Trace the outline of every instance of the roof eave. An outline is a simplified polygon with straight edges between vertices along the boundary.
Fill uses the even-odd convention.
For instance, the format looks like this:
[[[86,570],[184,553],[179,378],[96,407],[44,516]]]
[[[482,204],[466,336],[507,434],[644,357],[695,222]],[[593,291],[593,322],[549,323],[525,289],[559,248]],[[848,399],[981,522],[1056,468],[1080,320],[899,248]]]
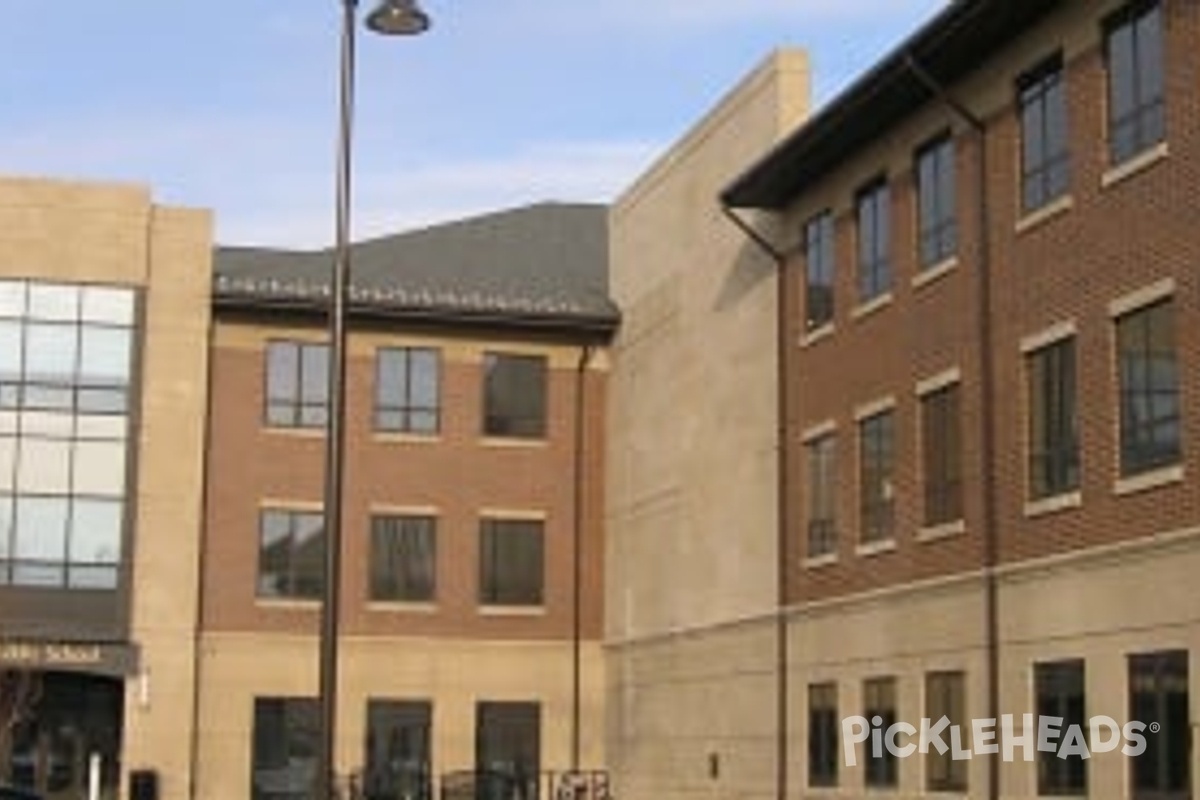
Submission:
[[[497,329],[528,332],[549,332],[578,336],[606,342],[614,335],[621,322],[620,313],[614,309],[611,313],[591,312],[567,313],[465,309],[425,306],[383,306],[351,303],[348,310],[351,318],[379,321],[403,321],[418,325],[465,329]],[[214,311],[244,312],[250,314],[295,314],[325,316],[326,305],[322,300],[239,295],[215,295],[213,299]]]
[[[1057,0],[954,0],[873,66],[809,120],[767,152],[721,191],[719,200],[728,207],[780,211],[811,184],[888,128],[913,113],[933,96],[909,66],[914,60],[948,83],[968,73],[1012,35],[1028,26],[1059,4]],[[961,35],[980,38],[979,47],[962,47]]]

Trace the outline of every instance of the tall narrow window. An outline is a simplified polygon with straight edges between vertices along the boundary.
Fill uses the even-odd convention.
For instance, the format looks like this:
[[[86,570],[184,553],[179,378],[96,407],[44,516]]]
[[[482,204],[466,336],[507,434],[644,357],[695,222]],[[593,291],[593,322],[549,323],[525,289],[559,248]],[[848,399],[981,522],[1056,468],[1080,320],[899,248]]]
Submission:
[[[431,747],[432,703],[424,700],[394,700],[370,698],[367,705],[366,757],[363,784],[364,795],[368,798],[405,798],[409,800],[431,800]]]
[[[840,755],[838,736],[840,721],[838,717],[838,696],[837,683],[809,684],[808,689],[808,786],[813,787],[833,787],[838,785],[838,766]]]
[[[439,426],[440,398],[440,361],[438,351],[430,348],[417,348],[395,347],[378,349],[376,360],[376,398],[375,421],[377,430],[424,434],[437,433]]]
[[[806,330],[811,331],[819,329],[833,322],[835,309],[834,290],[834,224],[832,212],[825,211],[809,221],[805,227],[806,267],[806,291],[805,300]]]
[[[806,446],[808,467],[807,522],[807,550],[809,559],[837,553],[836,508],[835,437],[831,433],[809,441]]]
[[[879,179],[859,192],[856,203],[857,215],[859,300],[864,303],[885,294],[891,290],[892,284],[890,258],[890,193],[888,184],[885,179]]]
[[[864,715],[874,726],[886,731],[897,722],[896,693],[896,679],[889,676],[869,679],[864,682]],[[877,757],[873,751],[868,753],[865,766],[865,785],[874,788],[896,788],[898,781],[898,761],[896,755],[885,746]]]
[[[864,419],[859,422],[860,446],[859,462],[860,520],[860,536],[863,543],[885,541],[894,537],[894,505],[893,476],[895,452],[894,447],[894,412],[887,410]]]
[[[254,701],[251,800],[309,800],[313,795],[319,745],[320,725],[318,700],[311,698],[259,698]]]
[[[1120,389],[1121,473],[1126,476],[1177,463],[1181,457],[1181,429],[1178,373],[1176,359],[1173,302],[1167,299],[1117,318],[1117,350]]]
[[[1029,353],[1026,358],[1028,393],[1029,489],[1034,500],[1074,491],[1079,485],[1079,453],[1077,429],[1075,340],[1068,338]]]
[[[535,702],[479,702],[476,707],[476,778],[483,785],[477,785],[475,798],[500,798],[518,800],[537,800],[540,783],[541,749],[541,705]]]
[[[370,598],[377,601],[429,602],[434,600],[436,583],[436,519],[428,516],[389,516],[373,516],[371,524]]]
[[[925,685],[926,716],[934,725],[944,717],[948,719],[950,727],[957,726],[962,730],[970,730],[966,720],[965,691],[965,674],[959,671],[927,672]],[[966,792],[968,785],[967,760],[954,760],[952,749],[940,754],[935,747],[930,747],[926,756],[926,790],[932,792]],[[970,743],[962,740],[962,748],[970,748]]]
[[[1034,678],[1038,717],[1054,717],[1062,720],[1058,727],[1064,732],[1077,725],[1079,730],[1088,730],[1085,706],[1085,669],[1083,659],[1073,659],[1058,662],[1038,663],[1034,665]],[[1058,756],[1056,752],[1049,750],[1038,753],[1038,794],[1044,796],[1087,795],[1087,762],[1079,755]]]
[[[957,521],[963,518],[963,507],[961,463],[962,456],[960,394],[959,384],[954,383],[923,395],[921,399],[924,494],[924,521],[926,526],[934,526]]]
[[[1145,733],[1146,749],[1138,758],[1130,759],[1131,793],[1133,800],[1158,800],[1162,798],[1187,798],[1191,796],[1191,764],[1192,758],[1188,652],[1181,650],[1129,655],[1129,719],[1162,726],[1157,733]]]
[[[480,570],[480,603],[486,605],[536,606],[543,604],[544,584],[544,543],[543,522],[539,520],[509,520],[489,519],[482,522],[481,526],[479,566]]]
[[[1141,0],[1127,4],[1106,21],[1106,46],[1108,77],[1109,150],[1111,163],[1120,164],[1165,139],[1164,48],[1161,2]]]
[[[268,598],[320,599],[323,587],[324,563],[323,513],[282,509],[264,509],[260,515],[260,543],[258,573],[258,596]]]
[[[547,363],[545,357],[494,353],[487,353],[484,360],[484,432],[486,436],[529,438],[541,438],[546,432]]]
[[[1021,128],[1022,202],[1024,212],[1032,212],[1066,193],[1069,181],[1069,155],[1067,129],[1067,111],[1061,54],[1055,54],[1018,79],[1017,88]]]
[[[923,268],[934,266],[951,258],[957,250],[957,229],[955,209],[956,198],[955,183],[955,151],[953,137],[947,133],[923,148],[917,153],[916,168],[918,203],[918,231],[920,263]]]
[[[268,344],[266,354],[266,419],[268,425],[283,427],[325,427],[328,408],[329,351],[326,344],[291,341],[273,341]]]

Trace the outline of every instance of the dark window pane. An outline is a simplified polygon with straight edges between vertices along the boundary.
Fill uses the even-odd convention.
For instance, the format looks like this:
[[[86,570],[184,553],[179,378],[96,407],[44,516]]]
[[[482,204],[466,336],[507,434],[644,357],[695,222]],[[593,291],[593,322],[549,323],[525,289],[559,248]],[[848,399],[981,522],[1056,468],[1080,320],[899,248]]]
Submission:
[[[1066,339],[1032,353],[1027,357],[1029,420],[1028,440],[1030,449],[1030,494],[1035,500],[1075,490],[1079,484],[1079,461],[1075,389],[1075,345],[1073,339]]]
[[[897,722],[896,697],[896,681],[893,677],[872,678],[864,682],[864,715],[874,726],[876,717],[880,719],[879,727],[885,731]],[[865,766],[865,783],[868,787],[879,788],[895,788],[898,783],[898,758],[885,747],[877,758],[872,750],[868,749]]]
[[[541,704],[530,702],[479,702],[476,707],[476,772],[478,800],[537,800],[541,762],[540,739]]]
[[[933,266],[952,257],[956,249],[955,188],[954,151],[953,139],[948,135],[919,151],[917,158],[918,227],[921,265],[925,267]]]
[[[431,745],[432,705],[427,701],[369,699],[367,707],[367,719],[365,771],[363,778],[363,789],[368,800],[431,800]]]
[[[1163,30],[1160,4],[1156,2],[1134,2],[1123,7],[1108,19],[1106,40],[1109,101],[1109,142],[1111,163],[1118,164],[1160,142],[1165,136],[1164,101],[1164,57]]]
[[[1033,211],[1065,193],[1068,187],[1069,161],[1066,100],[1063,86],[1061,54],[1054,54],[1018,80],[1022,139],[1022,194],[1024,211]]]
[[[264,510],[260,515],[260,543],[258,573],[258,595],[265,597],[320,599],[323,587],[324,556],[323,516],[319,513],[284,510]]]
[[[954,384],[925,395],[922,399],[922,436],[925,496],[925,524],[931,526],[957,521],[962,518],[961,427],[958,384]]]
[[[1121,409],[1121,472],[1125,476],[1177,463],[1181,457],[1179,390],[1175,349],[1173,303],[1167,299],[1117,319],[1117,338]]]
[[[890,230],[889,215],[890,195],[888,185],[885,181],[879,181],[860,192],[857,201],[858,260],[859,302],[866,302],[889,291],[891,287],[891,278],[889,258],[890,246]]]
[[[430,517],[400,517],[389,516],[372,518],[371,583],[371,599],[410,602],[428,602],[434,600],[436,580],[436,521]]]
[[[535,520],[484,520],[481,526],[480,551],[480,603],[487,605],[541,605],[543,601],[544,567],[543,544],[543,522]]]
[[[547,367],[545,358],[540,356],[523,356],[489,353],[485,357],[484,433],[490,436],[540,438],[546,434],[546,422]]]
[[[310,800],[313,795],[319,745],[320,722],[318,701],[310,698],[255,698],[254,714],[251,794],[252,800]]]
[[[1145,733],[1147,746],[1142,755],[1131,760],[1131,779],[1133,800],[1152,800],[1187,797],[1191,784],[1191,732],[1189,704],[1188,652],[1180,650],[1130,655],[1128,660],[1130,719],[1149,724],[1156,721],[1161,727],[1158,733]]]
[[[813,787],[833,787],[838,785],[838,766],[840,759],[837,686],[834,682],[808,685],[808,786]]]
[[[805,228],[806,252],[806,296],[805,300],[806,326],[808,330],[815,330],[832,322],[834,313],[834,231],[833,218],[831,212],[825,212],[809,222]]]
[[[893,538],[894,520],[893,474],[894,450],[894,415],[890,410],[862,420],[859,425],[860,443],[859,463],[860,537],[863,543],[884,541]]]
[[[809,558],[833,554],[837,549],[836,492],[837,479],[836,475],[835,438],[830,434],[810,441],[806,446],[808,466],[807,517],[807,549]]]
[[[1038,716],[1062,717],[1061,731],[1067,731],[1073,724],[1086,732],[1088,723],[1086,715],[1084,662],[1080,659],[1034,664],[1034,684]],[[1087,795],[1087,762],[1080,756],[1059,757],[1055,751],[1038,752],[1038,794],[1045,796]]]
[[[925,686],[926,717],[935,724],[944,717],[948,718],[950,726],[968,727],[965,699],[965,675],[961,672],[927,672]],[[926,757],[926,790],[933,792],[966,792],[968,787],[967,760],[954,760],[950,750],[943,754],[931,746]]]

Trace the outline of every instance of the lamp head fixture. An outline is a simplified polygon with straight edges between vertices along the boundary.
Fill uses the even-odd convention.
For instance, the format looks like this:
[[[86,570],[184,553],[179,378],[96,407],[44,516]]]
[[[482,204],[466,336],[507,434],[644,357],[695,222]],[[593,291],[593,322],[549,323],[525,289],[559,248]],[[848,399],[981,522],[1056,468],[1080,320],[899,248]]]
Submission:
[[[430,26],[430,18],[419,6],[416,0],[381,0],[379,6],[368,14],[365,26],[372,31],[384,35],[394,36],[417,35],[425,32]]]

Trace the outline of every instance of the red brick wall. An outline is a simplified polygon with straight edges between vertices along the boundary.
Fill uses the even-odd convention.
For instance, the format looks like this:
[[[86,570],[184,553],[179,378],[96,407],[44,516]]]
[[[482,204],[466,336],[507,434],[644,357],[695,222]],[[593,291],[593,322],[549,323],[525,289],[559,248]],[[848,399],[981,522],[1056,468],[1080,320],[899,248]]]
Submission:
[[[1200,493],[1193,456],[1200,447],[1200,206],[1195,194],[1200,138],[1197,97],[1200,75],[1200,10],[1193,2],[1166,2],[1168,41],[1168,158],[1109,189],[1100,187],[1108,156],[1104,137],[1105,77],[1101,58],[1099,16],[1087,22],[1094,46],[1067,66],[1073,208],[1023,233],[1017,233],[1019,132],[1011,86],[1018,75],[1033,64],[1002,55],[981,69],[1009,101],[1001,108],[986,109],[990,221],[992,397],[982,396],[977,215],[978,139],[945,109],[927,108],[923,118],[957,126],[959,268],[926,286],[914,287],[910,281],[917,272],[912,154],[938,126],[906,124],[883,138],[910,165],[904,173],[891,173],[894,302],[866,318],[851,319],[856,290],[853,196],[845,191],[847,174],[868,177],[880,167],[864,158],[838,169],[838,176],[796,202],[804,214],[828,205],[838,210],[835,332],[810,346],[798,346],[803,330],[804,262],[800,254],[785,271],[790,325],[787,360],[790,491],[790,602],[805,602],[976,569],[982,564],[984,489],[993,480],[1000,559],[1008,562],[1200,525]],[[1109,302],[1168,276],[1176,281],[1176,326],[1184,418],[1185,482],[1130,496],[1115,497],[1118,409]],[[1077,324],[1078,393],[1082,444],[1082,507],[1032,519],[1025,518],[1025,387],[1021,339],[1069,318]],[[962,371],[966,533],[930,541],[917,540],[922,515],[917,382],[955,366]],[[858,503],[856,407],[890,395],[896,399],[896,550],[871,556],[856,556]],[[837,422],[839,559],[834,565],[804,568],[806,470],[802,431],[831,418]],[[982,462],[983,422],[994,424],[995,460]],[[978,98],[949,87],[970,108]],[[1047,24],[1064,25],[1061,14]]]
[[[357,352],[348,365],[345,520],[342,591],[342,629],[346,635],[462,636],[495,639],[559,639],[571,637],[574,431],[576,369],[551,369],[549,377],[548,432],[544,446],[487,446],[481,442],[482,365],[442,358],[442,432],[435,442],[380,441],[372,433],[374,361],[366,352]],[[284,607],[255,601],[260,509],[263,500],[321,503],[324,438],[266,429],[263,425],[264,355],[260,348],[222,345],[220,330],[214,351],[203,586],[203,628],[218,631],[316,631],[318,607]],[[370,505],[438,507],[436,610],[431,612],[367,609]],[[482,617],[477,608],[479,517],[484,508],[545,512],[545,615]],[[602,627],[603,548],[602,531],[604,373],[590,370],[586,379],[586,432],[583,627],[586,638],[599,638]],[[224,324],[244,338],[268,331]]]

